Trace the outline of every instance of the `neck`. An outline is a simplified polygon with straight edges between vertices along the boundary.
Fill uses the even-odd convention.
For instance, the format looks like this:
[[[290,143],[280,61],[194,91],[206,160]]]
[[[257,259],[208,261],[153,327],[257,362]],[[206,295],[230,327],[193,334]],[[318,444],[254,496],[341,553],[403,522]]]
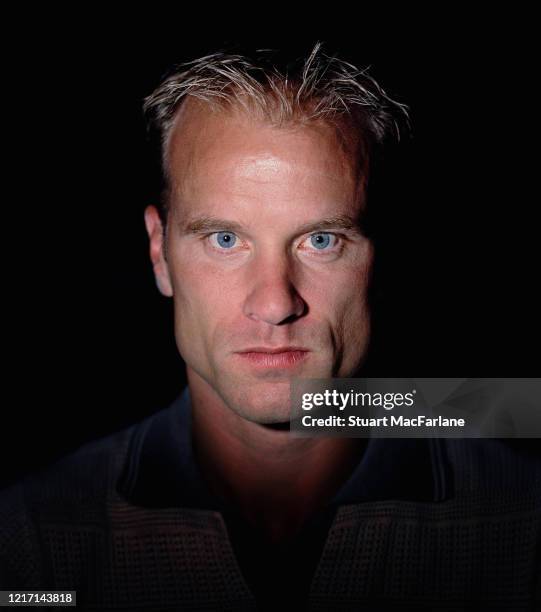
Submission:
[[[349,476],[359,460],[365,446],[363,440],[347,438],[297,438],[285,431],[249,421],[236,414],[198,376],[193,374],[189,377],[192,406],[192,434],[195,456],[200,469],[212,492],[238,513],[269,541],[279,541],[294,535],[311,516],[324,507]]]

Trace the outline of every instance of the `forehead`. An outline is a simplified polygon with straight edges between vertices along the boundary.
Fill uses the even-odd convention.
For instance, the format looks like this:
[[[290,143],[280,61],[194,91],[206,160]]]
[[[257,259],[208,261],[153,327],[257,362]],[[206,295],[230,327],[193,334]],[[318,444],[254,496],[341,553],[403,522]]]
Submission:
[[[172,208],[181,204],[182,208],[221,207],[240,201],[258,200],[260,207],[271,201],[274,210],[280,202],[291,212],[291,205],[295,203],[302,209],[306,205],[313,206],[361,207],[364,202],[365,182],[358,155],[359,147],[353,133],[342,126],[330,125],[320,121],[301,126],[274,127],[239,110],[211,110],[206,104],[196,101],[181,108],[170,130],[166,151]]]

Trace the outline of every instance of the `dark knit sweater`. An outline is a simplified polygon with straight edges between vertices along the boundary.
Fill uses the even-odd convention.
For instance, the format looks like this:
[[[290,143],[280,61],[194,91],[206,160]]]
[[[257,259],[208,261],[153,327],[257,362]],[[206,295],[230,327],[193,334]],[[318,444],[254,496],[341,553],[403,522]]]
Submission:
[[[323,610],[445,610],[482,609],[541,610],[541,458],[498,440],[371,440],[355,471],[323,511],[311,519],[296,539],[272,550],[265,548],[231,509],[225,508],[209,493],[195,463],[191,447],[189,395],[187,389],[175,403],[138,424],[100,440],[84,445],[78,451],[0,493],[0,590],[76,590],[78,608],[114,610],[261,610],[294,605],[296,609]]]

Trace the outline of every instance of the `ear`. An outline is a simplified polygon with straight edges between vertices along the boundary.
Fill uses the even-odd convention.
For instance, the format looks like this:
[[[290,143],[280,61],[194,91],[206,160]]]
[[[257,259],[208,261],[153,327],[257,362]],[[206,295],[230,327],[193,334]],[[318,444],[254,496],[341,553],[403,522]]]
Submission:
[[[167,263],[164,256],[164,235],[163,226],[156,206],[148,206],[145,210],[144,216],[146,229],[150,240],[150,257],[153,267],[156,283],[159,290],[165,297],[171,297],[173,294],[172,284]]]

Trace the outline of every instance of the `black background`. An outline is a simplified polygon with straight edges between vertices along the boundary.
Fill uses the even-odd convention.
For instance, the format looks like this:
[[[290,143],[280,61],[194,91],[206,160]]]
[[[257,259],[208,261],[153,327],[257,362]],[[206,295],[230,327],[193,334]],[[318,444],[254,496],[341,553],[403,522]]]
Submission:
[[[5,484],[87,441],[123,427],[167,405],[184,385],[184,369],[174,343],[171,302],[157,293],[152,276],[143,217],[144,206],[155,200],[140,104],[172,63],[186,61],[232,42],[306,52],[318,40],[359,66],[367,66],[389,94],[410,106],[414,135],[388,157],[388,180],[377,193],[378,253],[377,282],[379,287],[370,374],[374,376],[534,376],[538,373],[537,344],[538,312],[533,302],[538,280],[537,199],[525,187],[534,165],[532,150],[535,109],[526,33],[503,19],[496,28],[485,20],[431,18],[430,24],[414,30],[395,16],[394,21],[359,21],[320,28],[301,23],[260,28],[265,19],[235,31],[198,20],[167,17],[135,27],[127,19],[116,22],[79,15],[70,25],[34,23],[12,46],[5,63],[4,149],[9,159],[7,180],[13,187],[4,200],[5,266],[5,339],[7,368],[0,484]],[[510,29],[521,39],[521,46],[509,38]]]

